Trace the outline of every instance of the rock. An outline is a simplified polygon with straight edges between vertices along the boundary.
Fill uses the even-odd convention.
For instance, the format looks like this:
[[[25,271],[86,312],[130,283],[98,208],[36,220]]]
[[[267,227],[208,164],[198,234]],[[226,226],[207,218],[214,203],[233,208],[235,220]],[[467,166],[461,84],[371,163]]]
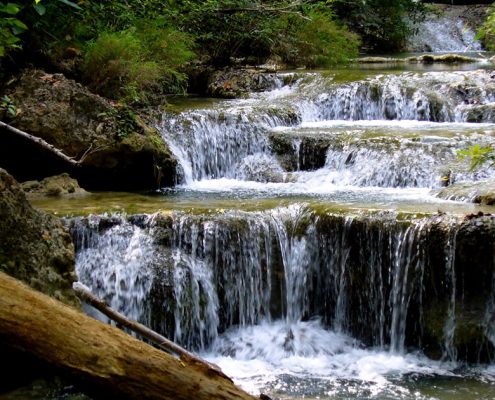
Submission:
[[[172,185],[175,180],[176,161],[157,131],[147,126],[129,109],[115,105],[103,98],[93,94],[76,82],[66,79],[62,74],[50,74],[37,70],[27,70],[7,87],[7,93],[16,105],[17,115],[10,123],[17,128],[41,138],[75,159],[84,159],[82,166],[72,171],[58,160],[32,143],[8,133],[2,134],[0,149],[1,166],[8,169],[20,181],[36,179],[69,171],[87,188],[114,190],[126,190],[155,189],[161,186]],[[30,163],[23,163],[23,159],[29,159]]]
[[[491,103],[492,104],[471,105],[467,106],[464,111],[466,117],[466,121],[476,123],[486,122],[490,123],[491,122],[495,122],[495,104]]]
[[[457,54],[443,54],[439,55],[431,54],[426,54],[416,57],[410,57],[406,59],[409,62],[434,63],[470,63],[479,62],[481,59],[461,55]]]
[[[50,215],[33,209],[29,203],[20,185],[4,170],[0,168],[0,233],[0,269],[12,276],[25,282],[34,288],[68,304],[75,305],[80,304],[72,290],[72,283],[76,281],[74,248],[71,237],[60,220]]]
[[[22,188],[28,195],[33,196],[41,195],[42,196],[53,196],[76,197],[83,196],[89,194],[85,190],[81,188],[76,180],[70,177],[68,173],[64,173],[59,175],[45,178],[41,182],[35,181],[26,181],[21,184]]]
[[[448,200],[461,201],[468,201],[483,205],[495,205],[495,179],[489,179],[489,180],[470,183],[463,183],[453,184],[442,189],[435,191],[435,195],[440,198]]]
[[[284,172],[280,166],[274,158],[264,155],[252,155],[247,157],[237,166],[237,175],[240,179],[253,181],[267,183],[267,182],[276,183],[284,182]]]
[[[372,64],[376,63],[383,64],[381,63],[386,64],[403,63],[404,59],[395,58],[389,57],[364,57],[353,60],[358,63],[365,64]]]
[[[208,80],[207,91],[207,95],[214,97],[231,99],[246,96],[252,92],[258,92],[273,89],[278,86],[281,82],[276,73],[265,73],[260,71],[247,69],[229,69],[225,70],[220,70],[212,73]]]

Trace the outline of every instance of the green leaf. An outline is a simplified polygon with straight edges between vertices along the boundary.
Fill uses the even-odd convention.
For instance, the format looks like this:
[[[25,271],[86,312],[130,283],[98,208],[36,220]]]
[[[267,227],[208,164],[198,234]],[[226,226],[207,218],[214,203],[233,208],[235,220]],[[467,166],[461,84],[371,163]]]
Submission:
[[[82,10],[82,8],[76,4],[71,1],[67,0],[57,0],[60,2],[65,4],[78,10]]]
[[[45,6],[41,4],[35,4],[33,6],[37,13],[41,16],[45,14],[46,10]]]
[[[19,6],[17,4],[13,3],[9,3],[5,5],[0,5],[0,12],[6,13],[12,15],[16,15],[20,10]]]
[[[14,29],[18,30],[21,32],[22,32],[28,29],[28,26],[26,25],[21,21],[17,19],[13,18],[14,19],[10,19],[10,24],[13,28]]]

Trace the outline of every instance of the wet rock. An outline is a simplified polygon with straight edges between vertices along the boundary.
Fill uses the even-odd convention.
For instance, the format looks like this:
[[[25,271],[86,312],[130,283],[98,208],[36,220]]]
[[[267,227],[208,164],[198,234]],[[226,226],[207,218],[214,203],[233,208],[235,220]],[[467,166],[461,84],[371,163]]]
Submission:
[[[252,92],[257,92],[269,90],[276,88],[281,82],[276,73],[265,73],[257,70],[243,69],[228,69],[217,71],[212,73],[208,80],[207,91],[207,95],[214,97],[231,99],[246,96]]]
[[[281,167],[274,158],[264,155],[253,155],[245,158],[240,164],[237,169],[237,173],[238,179],[247,180],[266,183],[267,182],[280,183],[284,181],[284,172]]]
[[[0,233],[0,269],[12,276],[25,282],[34,288],[68,304],[77,306],[79,302],[72,290],[72,283],[78,279],[75,273],[75,260],[74,249],[71,238],[61,222],[57,218],[32,208],[28,201],[20,185],[4,170],[0,168]]]
[[[408,62],[433,63],[472,63],[481,61],[479,60],[481,59],[461,55],[457,54],[443,54],[439,55],[431,54],[426,54],[416,57],[411,57],[407,58]]]
[[[480,181],[473,183],[456,183],[445,188],[434,192],[437,197],[448,200],[463,201],[468,201],[483,205],[495,205],[495,180],[491,179],[484,181]]]
[[[475,123],[488,122],[488,123],[495,122],[495,104],[484,104],[478,105],[474,104],[469,106],[465,108],[464,112],[466,121]]]
[[[175,160],[157,131],[145,125],[140,118],[127,109],[111,103],[102,97],[93,94],[76,82],[66,79],[62,74],[50,74],[37,70],[27,70],[7,87],[7,93],[17,107],[17,116],[10,121],[12,125],[30,134],[43,139],[71,157],[84,160],[81,167],[72,170],[51,154],[33,143],[6,132],[2,134],[0,149],[9,149],[0,152],[3,167],[7,167],[20,181],[42,178],[62,172],[70,172],[87,188],[124,190],[151,189],[173,184],[175,177]],[[22,162],[29,158],[29,163]]]
[[[59,175],[45,178],[41,181],[26,181],[21,184],[22,189],[30,196],[53,196],[57,197],[61,196],[66,197],[78,197],[88,195],[89,193],[80,187],[77,181],[69,176],[66,172]]]
[[[286,134],[282,132],[270,133],[269,139],[272,149],[282,167],[287,171],[291,172],[299,170],[307,171],[316,170],[325,166],[327,152],[330,146],[335,143],[335,138],[327,136],[310,134],[306,135],[298,135]]]

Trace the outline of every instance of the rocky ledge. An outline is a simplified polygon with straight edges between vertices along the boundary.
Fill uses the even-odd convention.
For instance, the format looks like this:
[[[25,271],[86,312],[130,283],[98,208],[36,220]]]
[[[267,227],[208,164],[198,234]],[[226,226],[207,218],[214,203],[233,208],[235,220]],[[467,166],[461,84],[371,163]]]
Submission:
[[[15,108],[17,114],[9,120],[9,124],[33,136],[44,140],[68,156],[81,161],[80,167],[72,167],[32,141],[5,130],[0,137],[0,166],[7,169],[20,181],[38,179],[68,171],[79,180],[83,186],[89,189],[122,190],[140,190],[151,189],[174,184],[176,161],[158,132],[148,126],[134,113],[129,109],[91,93],[84,87],[60,74],[48,74],[39,70],[27,70],[9,84],[5,92]]]
[[[0,269],[10,275],[25,282],[34,288],[70,305],[79,305],[78,301],[72,290],[72,283],[76,281],[74,248],[71,237],[60,220],[48,214],[35,210],[29,203],[21,186],[4,170],[0,168],[0,244]]]

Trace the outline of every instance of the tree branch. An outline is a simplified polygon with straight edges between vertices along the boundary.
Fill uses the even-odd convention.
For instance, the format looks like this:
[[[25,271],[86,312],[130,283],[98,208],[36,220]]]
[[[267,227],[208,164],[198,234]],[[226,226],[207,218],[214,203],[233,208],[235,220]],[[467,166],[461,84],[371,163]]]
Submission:
[[[121,314],[109,307],[105,302],[94,295],[81,283],[75,282],[73,285],[73,289],[77,296],[101,312],[112,320],[149,340],[168,352],[178,355],[181,359],[201,365],[221,376],[226,379],[232,380],[224,374],[218,366],[210,363],[189,352],[175,343],[143,325],[135,321],[130,320]]]
[[[54,146],[42,139],[25,132],[14,127],[1,121],[0,122],[0,127],[9,130],[9,131],[25,138],[31,141],[36,143],[53,154],[54,154],[66,162],[74,166],[80,166],[82,160],[77,161],[73,157],[69,157],[60,150]]]

